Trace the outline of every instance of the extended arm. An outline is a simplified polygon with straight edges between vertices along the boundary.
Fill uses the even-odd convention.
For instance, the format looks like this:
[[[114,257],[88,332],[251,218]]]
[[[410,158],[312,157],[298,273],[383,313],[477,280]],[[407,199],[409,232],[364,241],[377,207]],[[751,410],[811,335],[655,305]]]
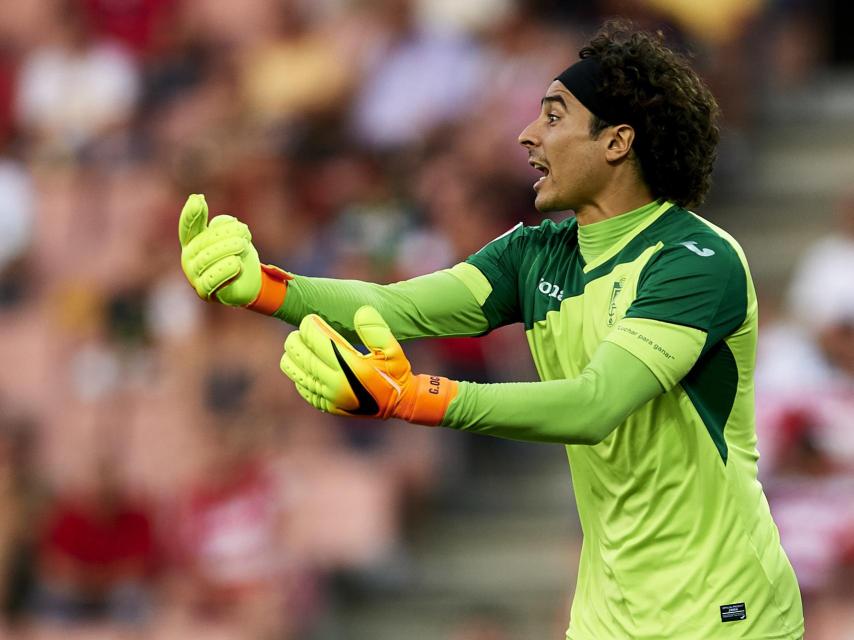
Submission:
[[[476,268],[464,263],[449,269],[390,285],[381,285],[358,281],[294,276],[270,265],[261,264],[248,227],[232,216],[218,215],[208,222],[208,208],[203,195],[195,194],[188,198],[179,219],[179,238],[182,248],[182,269],[201,298],[232,306],[241,306],[276,317],[297,326],[308,314],[317,313],[339,332],[351,340],[358,339],[353,324],[354,312],[363,305],[373,306],[386,318],[395,335],[402,340],[431,336],[470,336],[485,333],[490,327],[480,307],[491,288],[485,278]]]
[[[571,444],[595,444],[601,441],[639,407],[663,392],[663,388],[654,374],[642,361],[623,348],[609,342],[603,342],[587,366],[577,378],[541,382],[478,384],[461,382],[457,395],[450,404],[441,425],[457,429],[517,440]]]
[[[470,336],[485,333],[489,327],[476,297],[462,279],[476,278],[479,274],[472,266],[463,263],[453,268],[388,285],[381,285],[359,281],[295,276],[288,284],[288,291],[284,305],[273,315],[297,327],[304,317],[312,313],[318,314],[338,332],[351,341],[358,341],[353,322],[355,311],[362,306],[368,305],[378,310],[399,340],[441,336]]]
[[[519,440],[573,444],[595,444],[602,441],[635,410],[667,389],[673,379],[681,378],[697,359],[703,342],[702,332],[664,324],[630,320],[625,326],[631,338],[621,343],[621,331],[600,344],[588,365],[577,378],[544,382],[487,384],[461,383],[438,376],[414,375],[401,347],[376,309],[364,306],[355,313],[354,323],[361,342],[370,349],[367,354],[358,353],[341,335],[315,314],[304,317],[299,329],[288,336],[280,368],[294,381],[300,394],[315,407],[336,414],[380,418],[398,418],[419,424],[438,425]],[[667,365],[657,362],[646,363],[640,358],[661,351],[668,344]]]

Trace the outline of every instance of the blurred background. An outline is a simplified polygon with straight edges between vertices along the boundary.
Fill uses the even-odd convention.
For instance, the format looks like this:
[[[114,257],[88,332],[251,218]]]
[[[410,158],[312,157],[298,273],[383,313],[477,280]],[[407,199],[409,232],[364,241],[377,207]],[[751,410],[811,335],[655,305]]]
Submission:
[[[517,640],[564,637],[581,538],[563,448],[521,444],[402,424],[343,421],[316,412],[302,402],[277,367],[287,326],[268,318],[199,301],[181,274],[175,223],[187,193],[204,192],[214,213],[233,213],[248,222],[262,258],[297,273],[390,282],[453,265],[516,222],[538,223],[531,187],[536,176],[515,136],[538,112],[539,98],[606,16],[621,15],[664,33],[671,44],[689,54],[722,103],[724,126],[713,192],[699,212],[735,235],[746,249],[759,292],[762,323],[757,385],[761,478],[805,597],[808,640],[854,639],[854,49],[852,4],[837,0],[589,0],[25,0],[3,0],[0,17],[0,638],[307,639]],[[482,339],[433,340],[408,346],[416,368],[476,382],[535,378],[522,330],[511,326]]]

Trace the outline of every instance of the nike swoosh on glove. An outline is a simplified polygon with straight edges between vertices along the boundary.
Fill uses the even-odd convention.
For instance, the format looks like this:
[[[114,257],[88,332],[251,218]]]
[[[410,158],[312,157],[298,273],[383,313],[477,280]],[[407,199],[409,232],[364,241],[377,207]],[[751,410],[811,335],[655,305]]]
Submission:
[[[300,395],[314,407],[333,414],[387,419],[394,418],[431,426],[440,424],[450,403],[457,394],[458,383],[445,377],[413,374],[410,363],[390,329],[377,310],[369,306],[364,306],[355,311],[354,328],[369,353],[364,355],[358,351],[318,315],[310,314],[303,319],[298,330],[291,333],[285,341],[285,351],[280,363],[281,369],[295,384]]]

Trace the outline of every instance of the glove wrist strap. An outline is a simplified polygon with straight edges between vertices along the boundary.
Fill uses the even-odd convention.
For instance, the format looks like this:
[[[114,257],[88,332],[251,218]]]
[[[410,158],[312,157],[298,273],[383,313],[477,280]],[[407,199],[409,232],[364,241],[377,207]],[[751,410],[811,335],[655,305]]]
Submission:
[[[287,281],[293,279],[291,275],[275,266],[261,264],[261,286],[258,294],[254,301],[246,306],[246,308],[267,315],[271,315],[279,309],[284,302],[287,291]]]
[[[397,416],[409,422],[429,426],[438,426],[442,421],[449,405],[458,392],[458,382],[444,377],[422,374],[413,376],[413,390],[404,406],[400,406],[396,412]]]

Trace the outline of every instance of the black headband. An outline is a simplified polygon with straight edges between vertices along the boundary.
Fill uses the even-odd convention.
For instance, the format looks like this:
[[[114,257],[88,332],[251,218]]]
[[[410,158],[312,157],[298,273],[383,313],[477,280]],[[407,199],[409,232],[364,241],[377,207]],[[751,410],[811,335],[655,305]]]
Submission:
[[[595,55],[580,60],[563,71],[555,80],[560,81],[574,97],[592,113],[609,124],[632,123],[631,114],[617,101],[603,94],[602,89],[603,82],[602,71],[599,59]]]

